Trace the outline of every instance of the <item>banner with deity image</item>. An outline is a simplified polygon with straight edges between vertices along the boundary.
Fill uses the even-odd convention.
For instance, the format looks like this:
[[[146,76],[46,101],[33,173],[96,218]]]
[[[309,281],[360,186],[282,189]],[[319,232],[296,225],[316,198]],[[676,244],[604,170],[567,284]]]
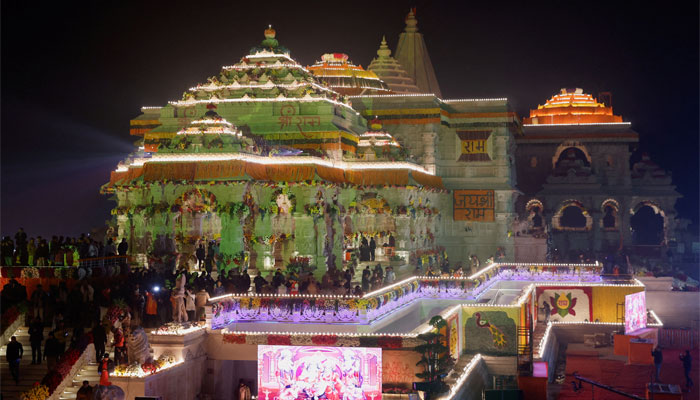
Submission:
[[[455,359],[455,360],[459,358],[461,344],[460,337],[459,333],[460,333],[458,316],[456,313],[447,319],[447,336],[449,353],[451,357]]]
[[[625,296],[625,335],[640,329],[646,328],[647,324],[647,314],[645,292],[642,291]]]
[[[305,399],[382,400],[382,348],[366,348],[258,345],[258,394],[260,399],[271,399],[288,400]]]
[[[592,292],[590,287],[578,288],[556,287],[537,287],[537,304],[540,311],[549,312],[549,321],[591,321],[592,317]]]

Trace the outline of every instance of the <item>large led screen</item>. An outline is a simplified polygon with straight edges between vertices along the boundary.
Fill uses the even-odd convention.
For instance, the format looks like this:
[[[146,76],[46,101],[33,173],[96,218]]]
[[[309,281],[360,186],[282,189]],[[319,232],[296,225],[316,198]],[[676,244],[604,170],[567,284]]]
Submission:
[[[382,360],[381,348],[318,347],[314,346],[288,346],[258,345],[258,399],[274,400],[324,399],[333,400],[381,400],[381,378]]]
[[[647,327],[647,313],[646,308],[645,291],[635,293],[625,296],[625,334]]]

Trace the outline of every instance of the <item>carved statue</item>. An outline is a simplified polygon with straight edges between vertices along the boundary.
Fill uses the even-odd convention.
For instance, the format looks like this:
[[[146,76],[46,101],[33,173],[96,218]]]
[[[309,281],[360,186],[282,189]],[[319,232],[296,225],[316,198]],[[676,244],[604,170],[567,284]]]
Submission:
[[[151,353],[147,335],[142,327],[139,327],[132,331],[127,343],[128,358],[130,362],[138,361],[141,364],[152,361]]]

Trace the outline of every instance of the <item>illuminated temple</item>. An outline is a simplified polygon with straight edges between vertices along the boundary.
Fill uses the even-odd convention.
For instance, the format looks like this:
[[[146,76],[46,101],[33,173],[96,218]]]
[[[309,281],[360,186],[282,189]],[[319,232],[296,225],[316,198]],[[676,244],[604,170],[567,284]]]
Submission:
[[[425,334],[440,333],[440,357],[450,358],[437,399],[481,399],[485,390],[522,390],[527,399],[543,399],[559,373],[557,363],[565,346],[611,346],[611,334],[630,362],[648,363],[651,342],[630,341],[631,336],[659,340],[664,320],[680,321],[679,312],[659,301],[668,293],[625,273],[612,275],[601,260],[607,253],[652,243],[658,250],[675,240],[677,194],[669,174],[646,157],[629,163],[639,135],[607,104],[580,89],[564,89],[520,119],[506,98],[444,99],[414,12],[409,13],[393,57],[385,38],[366,69],[343,53],[329,53],[305,67],[279,41],[274,28],[266,29],[261,43],[211,77],[184,87],[183,96],[156,107],[145,107],[131,122],[131,134],[138,138],[138,148],[117,166],[101,190],[114,200],[113,236],[127,239],[134,263],[156,269],[194,268],[196,246],[219,243],[218,274],[241,268],[264,276],[298,262],[319,280],[329,270],[380,264],[395,267],[397,282],[361,295],[236,293],[212,298],[206,306],[206,323],[163,326],[148,333],[153,357],[170,356],[164,367],[122,369],[109,378],[131,398],[156,395],[166,399],[231,399],[240,378],[249,381],[256,399],[418,399],[418,392],[437,387],[416,376],[425,372],[417,346],[426,344]],[[652,236],[637,232],[640,209],[647,208],[660,225]],[[377,246],[375,263],[362,258],[361,242],[373,238]],[[442,265],[465,266],[464,275],[441,269]],[[664,310],[661,318],[645,303]],[[582,252],[593,255],[589,262],[578,256]],[[472,255],[483,261],[473,266]]]

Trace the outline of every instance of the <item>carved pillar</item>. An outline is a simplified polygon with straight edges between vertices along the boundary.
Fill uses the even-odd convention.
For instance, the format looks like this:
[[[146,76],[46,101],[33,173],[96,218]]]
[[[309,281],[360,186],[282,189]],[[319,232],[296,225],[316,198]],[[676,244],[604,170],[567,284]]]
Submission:
[[[425,169],[434,174],[436,170],[435,162],[436,164],[435,149],[435,141],[437,134],[431,131],[432,132],[424,132],[422,136],[423,136],[423,165]]]

